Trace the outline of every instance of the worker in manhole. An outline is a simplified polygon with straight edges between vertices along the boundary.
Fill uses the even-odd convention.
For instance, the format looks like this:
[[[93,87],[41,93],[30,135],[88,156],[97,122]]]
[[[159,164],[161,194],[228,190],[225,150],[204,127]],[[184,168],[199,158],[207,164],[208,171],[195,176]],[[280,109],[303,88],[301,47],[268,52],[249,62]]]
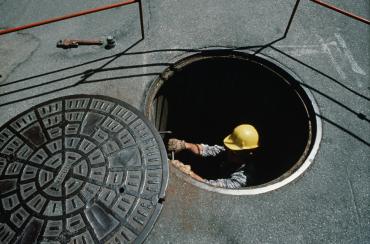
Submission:
[[[206,144],[195,144],[187,142],[186,141],[173,138],[168,140],[168,150],[177,153],[181,151],[187,150],[202,157],[221,157],[220,160],[227,164],[230,173],[227,178],[208,180],[201,177],[192,171],[190,165],[184,164],[178,160],[171,160],[172,163],[185,173],[199,181],[215,186],[234,189],[246,186],[248,183],[248,166],[247,168],[248,162],[252,160],[255,151],[259,145],[259,136],[257,130],[251,125],[247,124],[243,124],[236,127],[231,134],[225,137],[223,141],[224,146],[216,145],[211,146]]]

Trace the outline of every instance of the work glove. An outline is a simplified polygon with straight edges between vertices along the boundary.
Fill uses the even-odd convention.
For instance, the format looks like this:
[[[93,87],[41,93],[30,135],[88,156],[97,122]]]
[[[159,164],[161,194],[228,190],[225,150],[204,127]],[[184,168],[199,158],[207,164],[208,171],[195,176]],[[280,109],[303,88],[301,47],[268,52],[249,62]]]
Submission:
[[[171,163],[178,168],[183,172],[186,174],[191,175],[192,173],[191,167],[190,165],[186,165],[181,162],[178,160],[170,160]]]
[[[169,138],[168,145],[168,150],[170,151],[179,152],[185,149],[186,149],[185,141],[184,140],[180,140],[172,138],[170,140]]]

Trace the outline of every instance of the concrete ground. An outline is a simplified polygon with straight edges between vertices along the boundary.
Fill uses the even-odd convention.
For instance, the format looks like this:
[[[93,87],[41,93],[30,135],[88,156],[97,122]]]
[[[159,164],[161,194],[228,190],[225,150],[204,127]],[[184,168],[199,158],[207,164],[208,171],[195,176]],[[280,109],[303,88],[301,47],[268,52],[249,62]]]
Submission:
[[[172,169],[163,210],[145,243],[370,243],[370,149],[370,29],[367,25],[306,0],[301,2],[286,38],[262,50],[261,54],[270,57],[301,78],[312,93],[318,104],[323,124],[323,137],[314,162],[302,177],[275,191],[255,196],[233,196],[210,192],[199,188],[178,177]],[[72,94],[100,94],[120,99],[131,104],[140,110],[144,109],[145,93],[149,86],[168,65],[191,51],[209,48],[233,48],[258,46],[270,43],[283,35],[295,2],[291,0],[272,1],[242,0],[227,1],[215,0],[189,1],[167,0],[143,0],[143,29],[140,24],[140,13],[137,3],[127,6],[23,31],[0,36],[0,125],[34,105],[57,97]],[[116,2],[99,0],[93,1],[28,1],[24,0],[16,1],[0,0],[0,28],[11,27],[80,10]],[[109,50],[99,47],[84,47],[68,50],[58,49],[54,46],[58,40],[66,38],[102,38],[109,35],[115,36],[118,46]],[[368,0],[348,1],[326,1],[370,19],[370,4]],[[93,74],[88,70],[102,68]]]

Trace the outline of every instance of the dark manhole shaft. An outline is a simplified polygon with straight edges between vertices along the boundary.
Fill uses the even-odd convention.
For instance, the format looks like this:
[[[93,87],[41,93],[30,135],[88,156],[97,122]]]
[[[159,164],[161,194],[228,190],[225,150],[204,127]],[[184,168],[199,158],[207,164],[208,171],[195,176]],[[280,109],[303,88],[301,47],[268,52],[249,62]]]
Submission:
[[[158,134],[140,112],[124,102],[104,96],[76,95],[52,100],[36,106],[17,116],[0,128],[0,243],[121,243],[142,242],[150,231],[160,212],[168,178],[168,165],[164,146]]]

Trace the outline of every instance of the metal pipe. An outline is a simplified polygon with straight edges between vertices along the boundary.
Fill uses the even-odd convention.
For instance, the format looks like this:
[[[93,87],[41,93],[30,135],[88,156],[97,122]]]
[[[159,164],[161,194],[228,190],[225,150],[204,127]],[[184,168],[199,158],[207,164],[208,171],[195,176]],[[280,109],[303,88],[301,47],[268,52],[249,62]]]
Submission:
[[[52,23],[72,18],[97,12],[119,7],[133,3],[137,1],[138,0],[128,0],[114,4],[107,5],[90,9],[72,13],[62,16],[52,18],[36,22],[31,23],[24,25],[12,28],[4,29],[5,30],[0,30],[0,35],[8,34],[9,33],[18,31],[35,27]]]
[[[350,12],[344,10],[337,7],[321,1],[317,0],[310,0],[313,2],[328,8],[335,11],[352,18],[367,24],[370,25],[370,20],[366,19],[365,18],[354,14]]]

